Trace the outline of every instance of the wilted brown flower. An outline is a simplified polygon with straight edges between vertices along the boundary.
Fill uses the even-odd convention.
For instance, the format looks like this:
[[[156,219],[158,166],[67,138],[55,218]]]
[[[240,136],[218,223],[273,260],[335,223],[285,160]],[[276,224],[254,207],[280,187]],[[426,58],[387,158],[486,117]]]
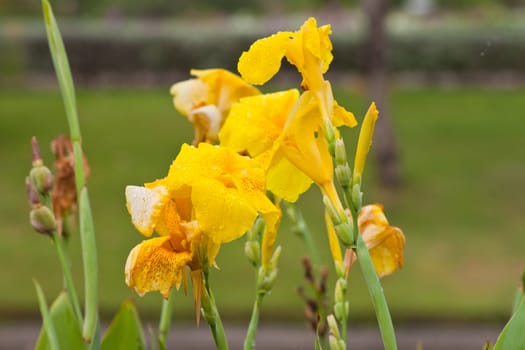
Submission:
[[[52,201],[54,213],[56,219],[58,234],[60,235],[67,234],[64,229],[64,219],[76,212],[77,206],[77,200],[75,179],[73,146],[71,140],[66,136],[60,135],[51,142],[51,149],[55,156],[56,182],[52,192]],[[84,173],[87,178],[90,172],[88,161],[83,153]]]

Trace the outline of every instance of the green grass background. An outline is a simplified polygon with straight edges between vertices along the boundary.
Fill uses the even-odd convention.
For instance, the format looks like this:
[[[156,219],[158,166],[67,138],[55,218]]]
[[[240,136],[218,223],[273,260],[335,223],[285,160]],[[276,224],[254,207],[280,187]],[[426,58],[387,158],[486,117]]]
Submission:
[[[404,183],[400,189],[387,191],[376,186],[373,162],[367,165],[365,184],[365,202],[383,202],[391,224],[401,227],[406,235],[405,268],[382,281],[395,321],[427,319],[434,320],[503,320],[508,315],[519,276],[525,266],[525,89],[394,89],[391,98],[396,133],[400,148]],[[78,92],[78,105],[84,145],[92,170],[89,186],[93,208],[99,256],[101,309],[106,318],[116,310],[123,299],[132,297],[137,300],[141,313],[153,317],[158,313],[161,298],[157,292],[140,299],[124,283],[123,269],[127,254],[143,237],[133,229],[125,206],[124,189],[129,183],[138,185],[165,176],[182,143],[191,141],[193,134],[190,123],[175,113],[167,89],[85,90]],[[61,284],[61,276],[54,250],[48,238],[33,232],[28,222],[29,205],[26,199],[24,181],[31,164],[30,137],[36,135],[40,141],[46,162],[51,165],[50,142],[55,136],[68,131],[60,94],[54,90],[1,90],[0,95],[0,321],[26,315],[38,317],[38,308],[32,278],[42,284],[49,300],[58,294]],[[220,310],[226,319],[248,319],[254,288],[254,272],[242,253],[244,239],[223,246],[218,258],[220,270],[213,271],[211,277]],[[285,218],[278,241],[283,247],[279,276],[272,294],[265,299],[263,319],[301,320],[303,304],[295,294],[296,287],[302,284],[301,257],[306,254],[303,243],[288,230],[288,222]],[[319,191],[313,187],[299,202],[329,265],[323,225]],[[373,319],[373,313],[359,271],[355,266],[350,279],[350,315],[356,320]],[[353,111],[360,121],[367,107],[367,98],[357,92],[340,91],[338,101]],[[175,320],[192,320],[193,298],[181,292],[176,295]],[[73,235],[71,242],[75,279],[81,292],[82,284],[79,239]],[[353,154],[357,129],[344,132],[349,154]]]

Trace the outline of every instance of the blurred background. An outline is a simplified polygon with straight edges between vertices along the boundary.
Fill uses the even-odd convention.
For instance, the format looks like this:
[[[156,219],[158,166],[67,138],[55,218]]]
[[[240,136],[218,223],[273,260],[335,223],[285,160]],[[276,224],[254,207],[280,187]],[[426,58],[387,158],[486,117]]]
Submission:
[[[151,1],[125,0],[51,0],[65,42],[75,81],[85,152],[92,168],[89,183],[99,251],[101,313],[109,321],[123,299],[134,297],[143,316],[155,322],[161,303],[157,292],[139,299],[124,283],[123,269],[127,254],[143,238],[132,226],[125,207],[124,188],[164,177],[181,144],[193,140],[191,124],[174,110],[168,88],[175,82],[189,78],[189,69],[222,67],[236,71],[237,58],[254,40],[280,30],[296,30],[308,16],[315,16],[320,24],[332,23],[334,60],[326,77],[332,81],[338,102],[362,119],[371,100],[378,101],[381,115],[365,180],[365,203],[382,202],[391,224],[402,228],[407,240],[404,269],[382,280],[394,321],[398,325],[431,324],[495,324],[498,330],[508,318],[519,278],[525,266],[525,33],[525,0],[365,0],[361,1],[323,0],[157,0]],[[49,301],[59,293],[62,278],[50,239],[33,232],[28,221],[29,208],[23,182],[31,166],[30,136],[38,136],[48,166],[53,162],[49,144],[55,136],[69,132],[48,49],[39,0],[0,0],[0,161],[0,217],[2,236],[0,247],[0,325],[40,319],[32,278],[41,282]],[[262,326],[280,322],[304,325],[302,300],[296,295],[296,287],[304,285],[301,260],[307,252],[302,241],[292,233],[285,217],[278,241],[283,247],[279,277],[271,295],[266,298],[262,313]],[[243,254],[243,239],[224,246],[218,258],[219,269],[211,275],[219,308],[227,322],[247,323],[254,291],[254,271]],[[353,269],[350,280],[350,315],[352,325],[373,325],[373,311],[358,268]],[[313,188],[299,201],[319,247],[330,267],[319,191]],[[292,66],[283,63],[283,71],[262,89],[266,91],[299,86],[300,77]],[[181,292],[176,295],[174,322],[193,322],[193,298]],[[74,235],[71,240],[73,266],[80,292],[82,283],[79,237]],[[348,152],[352,156],[358,129],[344,131]],[[486,338],[481,334],[478,349]]]

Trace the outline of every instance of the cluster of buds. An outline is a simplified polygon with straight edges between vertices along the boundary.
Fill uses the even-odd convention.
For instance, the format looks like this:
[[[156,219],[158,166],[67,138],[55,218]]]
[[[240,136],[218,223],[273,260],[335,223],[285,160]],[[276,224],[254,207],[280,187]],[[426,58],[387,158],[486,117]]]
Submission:
[[[312,263],[308,257],[304,257],[303,260],[304,278],[315,294],[315,298],[312,298],[306,295],[303,287],[300,287],[296,290],[300,297],[304,300],[305,304],[304,312],[308,323],[312,330],[321,338],[325,337],[327,332],[326,322],[324,321],[327,307],[327,287],[328,269],[324,268],[321,269],[319,275],[319,279],[317,280],[314,274]]]
[[[32,168],[29,174],[25,181],[27,193],[31,205],[30,218],[30,222],[32,226],[37,232],[50,235],[57,229],[56,221],[52,211],[46,203],[51,191],[53,187],[53,176],[50,170],[44,164],[41,155],[37,140],[34,136],[32,139]]]
[[[32,138],[32,168],[28,177],[26,177],[26,185],[27,193],[31,206],[30,219],[32,227],[38,232],[45,234],[50,235],[55,231],[61,236],[65,235],[67,230],[65,229],[64,218],[75,212],[77,203],[74,166],[73,147],[70,139],[65,136],[57,136],[50,145],[55,157],[56,178],[52,173],[50,169],[44,165],[39,146],[35,137]],[[89,173],[89,168],[85,156],[83,159],[86,173]]]

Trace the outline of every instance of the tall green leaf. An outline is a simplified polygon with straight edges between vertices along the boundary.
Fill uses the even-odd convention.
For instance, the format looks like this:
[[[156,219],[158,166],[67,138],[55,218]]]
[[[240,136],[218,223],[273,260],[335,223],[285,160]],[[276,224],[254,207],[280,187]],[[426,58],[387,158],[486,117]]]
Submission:
[[[102,341],[102,350],[142,350],[146,348],[144,339],[143,330],[137,311],[133,302],[129,300],[123,302],[119,311],[111,323]]]
[[[493,350],[525,350],[525,296],[522,297],[517,309],[499,336]]]
[[[84,345],[82,340],[82,336],[80,326],[67,297],[66,292],[62,292],[53,303],[49,312],[51,321],[54,331],[58,349],[84,349]],[[35,347],[36,350],[45,350],[55,348],[50,340],[45,326],[41,332]]]

